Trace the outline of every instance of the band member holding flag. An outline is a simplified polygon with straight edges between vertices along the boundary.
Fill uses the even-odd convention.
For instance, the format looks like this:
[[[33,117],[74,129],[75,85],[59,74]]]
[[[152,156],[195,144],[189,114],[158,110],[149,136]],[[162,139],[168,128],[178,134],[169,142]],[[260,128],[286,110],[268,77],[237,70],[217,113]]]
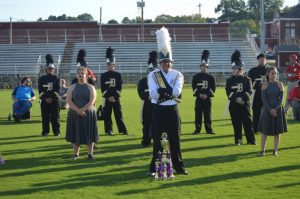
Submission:
[[[152,125],[153,145],[153,156],[150,165],[150,171],[151,175],[155,175],[155,162],[158,158],[158,152],[163,150],[160,142],[162,133],[166,133],[169,140],[170,152],[172,161],[174,168],[178,174],[188,175],[188,173],[185,169],[182,159],[180,145],[180,133],[181,129],[180,118],[177,105],[180,101],[180,97],[184,81],[184,77],[179,71],[172,69],[173,60],[172,57],[170,38],[168,30],[164,27],[157,31],[156,31],[159,53],[159,58],[160,68],[152,72],[148,75],[148,82],[150,98],[153,105]]]
[[[114,112],[115,118],[119,133],[120,133],[124,135],[129,135],[124,122],[122,114],[120,100],[122,88],[123,80],[122,76],[119,72],[115,71],[115,58],[113,55],[114,48],[113,50],[110,46],[106,52],[106,63],[107,69],[108,71],[102,74],[101,77],[101,86],[102,96],[105,102],[103,104],[104,126],[105,132],[106,134],[111,136],[113,135],[112,126],[112,118],[111,120],[112,109]]]
[[[261,93],[261,86],[265,81],[266,83],[266,73],[269,66],[267,65],[266,60],[266,55],[262,53],[257,56],[258,63],[259,61],[258,66],[251,68],[248,72],[248,77],[251,79],[252,83],[252,87],[254,91],[253,96],[252,108],[253,114],[253,129],[254,133],[258,133],[258,125],[261,113],[262,104]]]
[[[46,56],[47,64],[46,75],[39,77],[38,81],[38,85],[39,97],[41,101],[42,128],[42,132],[41,135],[46,137],[49,133],[49,123],[51,120],[52,130],[55,136],[60,136],[60,115],[59,98],[60,84],[59,86],[60,79],[58,76],[54,75],[55,69],[53,62],[53,58],[52,55],[48,54]]]
[[[211,115],[211,97],[214,97],[214,93],[216,89],[215,79],[212,75],[208,73],[209,61],[209,51],[205,49],[202,53],[201,62],[201,72],[193,76],[192,82],[193,94],[196,98],[195,105],[195,130],[192,134],[198,134],[201,132],[202,120],[202,112],[204,116],[204,121],[205,129],[207,134],[215,134],[211,126],[212,126]]]
[[[245,65],[242,61],[240,52],[237,50],[231,55],[232,69],[232,76],[226,80],[226,93],[230,102],[229,105],[229,110],[234,130],[235,142],[236,145],[242,145],[242,126],[244,129],[248,145],[249,144],[256,145],[256,143],[253,131],[250,110],[250,97],[252,92],[251,85],[251,79],[243,75],[244,71],[243,66]]]
[[[139,96],[142,101],[141,114],[141,118],[143,127],[142,132],[143,130],[143,135],[141,143],[143,147],[146,147],[150,145],[151,141],[151,136],[152,138],[151,132],[152,110],[152,105],[150,95],[149,97],[148,78],[144,77],[138,81],[138,92]],[[147,74],[148,74],[157,68],[158,64],[157,62],[158,56],[157,52],[152,50],[149,54],[148,65]]]

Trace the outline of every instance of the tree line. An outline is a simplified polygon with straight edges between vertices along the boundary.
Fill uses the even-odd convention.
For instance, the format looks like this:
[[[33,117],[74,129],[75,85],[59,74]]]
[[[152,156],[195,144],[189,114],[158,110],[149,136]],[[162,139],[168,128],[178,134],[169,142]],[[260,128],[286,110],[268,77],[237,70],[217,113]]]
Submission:
[[[239,28],[243,28],[248,27],[252,33],[258,33],[259,28],[260,10],[260,0],[221,0],[219,4],[215,7],[215,13],[221,15],[217,18],[203,18],[200,14],[177,16],[173,16],[164,14],[157,16],[154,20],[150,19],[144,19],[144,23],[211,23],[217,21],[230,21],[231,25]],[[265,21],[271,21],[275,13],[286,13],[294,7],[287,6],[283,7],[284,0],[264,0],[265,16]],[[76,17],[66,16],[66,14],[59,16],[50,16],[44,20],[39,17],[38,21],[94,21],[94,18],[89,13],[84,13]],[[141,18],[140,16],[133,19],[127,18],[129,17],[124,17],[120,23],[123,24],[141,23]],[[119,24],[118,20],[112,19],[107,22],[107,24]]]

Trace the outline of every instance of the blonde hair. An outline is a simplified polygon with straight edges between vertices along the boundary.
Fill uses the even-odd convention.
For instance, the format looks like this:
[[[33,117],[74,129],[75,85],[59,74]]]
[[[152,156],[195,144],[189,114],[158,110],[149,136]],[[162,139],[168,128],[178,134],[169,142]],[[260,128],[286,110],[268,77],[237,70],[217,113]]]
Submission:
[[[79,71],[83,71],[87,76],[87,68],[82,66],[78,66],[80,67],[77,67],[77,74]]]

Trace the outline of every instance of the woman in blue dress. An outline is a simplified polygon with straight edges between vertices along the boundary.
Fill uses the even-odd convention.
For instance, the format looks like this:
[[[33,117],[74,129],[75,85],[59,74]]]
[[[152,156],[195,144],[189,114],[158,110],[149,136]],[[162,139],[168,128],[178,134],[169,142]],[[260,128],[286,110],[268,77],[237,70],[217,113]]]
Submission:
[[[69,105],[69,109],[67,117],[66,140],[73,144],[73,155],[72,159],[76,160],[79,156],[80,149],[80,145],[83,144],[87,145],[88,151],[88,159],[93,160],[95,159],[93,155],[93,149],[94,143],[98,140],[99,136],[98,137],[97,120],[95,106],[94,106],[96,99],[96,92],[95,87],[87,83],[87,77],[88,79],[87,70],[85,67],[78,67],[77,72],[77,76],[78,82],[70,86],[67,93],[67,102]]]
[[[287,124],[282,104],[284,88],[282,82],[278,81],[277,79],[278,70],[274,67],[270,67],[267,72],[267,82],[262,83],[262,99],[263,103],[262,112],[259,123],[258,131],[262,133],[261,138],[261,149],[260,156],[265,156],[265,149],[267,138],[267,136],[274,136],[274,146],[273,155],[278,156],[278,149],[280,138],[280,134],[287,132]]]

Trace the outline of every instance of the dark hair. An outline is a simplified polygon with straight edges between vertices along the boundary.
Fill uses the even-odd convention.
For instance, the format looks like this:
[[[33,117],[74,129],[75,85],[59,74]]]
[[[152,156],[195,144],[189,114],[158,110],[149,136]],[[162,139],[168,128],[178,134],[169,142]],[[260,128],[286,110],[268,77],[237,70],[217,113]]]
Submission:
[[[269,79],[268,75],[272,70],[277,71],[278,71],[276,67],[272,66],[271,66],[267,68],[266,77],[267,81],[269,81]]]
[[[27,77],[23,77],[21,80],[21,84],[22,84],[28,79],[30,78],[26,76]]]

